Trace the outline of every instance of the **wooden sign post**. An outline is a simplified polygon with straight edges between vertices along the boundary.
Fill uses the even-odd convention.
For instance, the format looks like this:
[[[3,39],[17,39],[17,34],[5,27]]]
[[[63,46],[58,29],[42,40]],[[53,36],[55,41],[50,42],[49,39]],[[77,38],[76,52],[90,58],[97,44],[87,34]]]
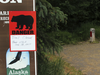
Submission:
[[[5,65],[6,61],[5,57],[6,59],[6,53],[8,49],[10,46],[9,41],[10,43],[9,38],[10,40],[9,35],[9,11],[35,11],[35,0],[0,0],[0,75],[6,75],[6,70],[7,72],[6,67],[6,63]],[[30,57],[30,75],[37,75],[37,70],[36,55],[36,51],[33,52],[32,50],[30,53],[29,51]]]

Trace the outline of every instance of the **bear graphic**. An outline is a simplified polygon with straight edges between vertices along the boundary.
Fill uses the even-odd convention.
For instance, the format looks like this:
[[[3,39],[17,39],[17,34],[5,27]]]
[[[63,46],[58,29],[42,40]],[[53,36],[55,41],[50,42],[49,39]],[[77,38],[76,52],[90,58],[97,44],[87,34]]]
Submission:
[[[10,21],[13,22],[17,22],[17,26],[16,29],[19,29],[17,28],[22,29],[23,29],[24,24],[26,27],[26,29],[32,29],[32,26],[34,21],[32,16],[28,15],[27,16],[23,15],[18,15],[20,16],[13,16],[12,20]]]

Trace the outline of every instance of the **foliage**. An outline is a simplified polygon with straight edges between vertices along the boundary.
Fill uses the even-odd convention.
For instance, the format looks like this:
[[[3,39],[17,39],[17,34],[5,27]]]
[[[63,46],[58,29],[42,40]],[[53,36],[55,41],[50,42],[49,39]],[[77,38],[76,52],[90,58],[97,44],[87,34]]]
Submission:
[[[100,26],[98,24],[96,24],[94,22],[86,22],[86,23],[84,23],[81,25],[81,27],[75,30],[74,31],[73,33],[69,32],[66,30],[64,31],[59,30],[59,31],[56,32],[53,32],[49,34],[51,36],[52,35],[52,37],[56,38],[57,40],[61,41],[62,46],[63,44],[77,44],[78,42],[80,42],[80,41],[86,41],[90,39],[90,28],[95,28],[95,36],[97,38],[96,40],[100,40]],[[53,35],[52,35],[53,34]]]
[[[94,28],[96,26],[94,24],[90,22],[85,22],[87,23],[82,23],[81,28],[76,29],[75,33],[77,34],[77,39],[78,37],[79,41],[85,41],[89,39],[90,37],[90,28]]]
[[[39,55],[38,58],[39,59],[38,62],[42,62],[38,64],[39,67],[38,67],[38,75],[66,75],[64,74],[64,68],[63,68],[64,63],[63,62],[61,58],[56,59],[55,61],[50,61],[48,58],[48,57],[45,56],[45,54],[43,52],[41,53],[43,56]],[[44,57],[45,56],[45,57]]]
[[[78,41],[85,41],[90,39],[90,28],[95,28],[95,36],[99,41],[100,39],[100,26],[99,25],[94,23],[95,22],[88,22],[81,25],[83,26],[79,29],[78,29],[75,31],[78,36],[80,40]]]
[[[36,4],[37,18],[37,45],[38,43],[37,47],[39,52],[43,50],[44,51],[50,51],[51,53],[55,51],[59,52],[58,53],[62,50],[60,49],[61,47],[59,41],[52,37],[53,36],[48,36],[49,33],[55,31],[57,31],[59,26],[58,25],[59,21],[60,22],[66,23],[67,17],[67,15],[62,12],[59,7],[53,7],[48,1],[44,0],[36,0]]]
[[[57,40],[61,41],[62,46],[63,44],[76,44],[78,42],[78,39],[76,38],[76,35],[73,34],[67,31],[61,31],[60,29],[59,31],[50,33],[49,35],[52,35],[52,37],[56,38]],[[53,35],[52,34],[53,34]]]
[[[43,58],[41,58],[43,59],[39,58],[40,60],[37,61],[40,62],[42,60],[44,62],[42,62],[38,65],[39,67],[38,71],[39,69],[38,73],[39,71],[38,75],[43,75],[41,74],[46,75],[83,75],[81,71],[79,70],[78,70],[65,61],[63,60],[62,59],[62,58],[51,54],[42,52],[43,55],[44,53],[45,57],[45,58],[49,59],[47,60]]]
[[[38,75],[63,75],[63,73],[62,69],[60,65],[62,64],[60,59],[58,60],[56,61],[58,62],[49,62],[48,60],[43,53],[46,52],[54,53],[56,51],[58,53],[60,52],[62,47],[61,46],[60,42],[56,39],[54,37],[47,35],[51,32],[58,31],[58,29],[59,25],[58,25],[60,22],[65,23],[67,22],[67,14],[65,14],[61,11],[59,7],[53,7],[48,1],[44,0],[36,0],[36,4],[37,18],[37,48],[38,64]]]
[[[87,22],[91,22],[95,20],[95,22],[99,22],[100,24],[100,16],[99,18],[100,14],[100,9],[99,11],[100,5],[100,1],[98,0],[64,0],[60,1],[56,0],[55,1],[51,0],[47,0],[54,6],[59,6],[64,13],[68,14],[68,19],[67,23],[68,21],[66,29],[64,25],[63,28],[60,29],[63,30],[61,29],[66,30],[72,33],[76,30],[82,26],[80,25],[82,25]]]
[[[72,42],[76,43],[78,41],[84,41],[89,40],[90,35],[89,31],[90,33],[90,28],[93,28],[93,26],[96,30],[96,38],[99,39],[100,39],[99,33],[100,17],[99,18],[100,14],[100,9],[99,11],[100,5],[100,1],[98,0],[61,0],[63,1],[59,0],[48,0],[53,6],[57,6],[66,14],[68,14],[68,18],[67,25],[63,25],[62,27],[60,22],[59,29],[60,30],[61,30],[58,34],[59,35],[54,35],[57,36],[59,36],[59,38],[57,38],[65,43],[72,43]],[[55,32],[56,34],[57,34],[57,32]],[[63,39],[60,38],[62,37]]]
[[[99,28],[100,18],[100,9],[99,11],[100,5],[100,1],[98,0],[64,0],[36,0],[36,4],[37,18],[37,43],[38,65],[38,74],[45,75],[63,75],[62,72],[62,68],[60,64],[62,64],[60,59],[55,62],[50,62],[45,56],[43,53],[44,52],[48,52],[54,53],[56,51],[58,54],[61,50],[61,45],[59,41],[62,41],[62,43],[71,43],[75,44],[78,41],[88,40],[89,38],[89,34],[90,28],[94,27],[96,30],[96,37],[99,38],[100,38],[99,34],[100,32]],[[67,16],[68,17],[68,21],[67,18]],[[68,13],[68,16],[67,15]]]

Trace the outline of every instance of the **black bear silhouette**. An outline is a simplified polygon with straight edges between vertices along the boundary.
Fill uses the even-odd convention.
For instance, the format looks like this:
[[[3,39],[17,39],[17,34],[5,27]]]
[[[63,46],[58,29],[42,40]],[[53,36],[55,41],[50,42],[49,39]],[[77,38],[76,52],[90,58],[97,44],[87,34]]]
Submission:
[[[12,60],[9,64],[9,65],[15,63],[20,60],[22,52],[18,52],[14,60]]]
[[[10,21],[13,22],[17,22],[17,26],[16,29],[20,28],[18,29],[23,29],[24,24],[26,27],[26,29],[32,29],[32,27],[34,20],[32,16],[28,15],[27,16],[23,15],[18,15],[20,16],[13,16],[12,20]],[[20,27],[21,25],[21,28]]]

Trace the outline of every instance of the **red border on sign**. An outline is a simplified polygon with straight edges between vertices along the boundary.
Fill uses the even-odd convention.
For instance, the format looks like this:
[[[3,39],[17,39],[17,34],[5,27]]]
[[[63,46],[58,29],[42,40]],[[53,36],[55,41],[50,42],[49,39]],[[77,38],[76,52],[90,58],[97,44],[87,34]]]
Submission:
[[[12,52],[25,51],[37,51],[37,41],[36,28],[36,11],[9,11],[9,38],[10,42],[9,41],[10,47],[10,51]],[[12,34],[12,30],[19,31],[20,29],[16,29],[15,27],[17,26],[17,22],[11,22],[13,16],[18,16],[19,15],[31,15],[32,16],[34,20],[33,24],[33,28],[31,30],[35,31],[34,32],[35,38],[35,50],[11,50],[11,36],[10,35],[34,35],[32,34]],[[25,30],[25,26],[24,24],[23,29],[20,30],[24,30],[22,31],[26,30],[26,31],[30,29],[26,29]]]

